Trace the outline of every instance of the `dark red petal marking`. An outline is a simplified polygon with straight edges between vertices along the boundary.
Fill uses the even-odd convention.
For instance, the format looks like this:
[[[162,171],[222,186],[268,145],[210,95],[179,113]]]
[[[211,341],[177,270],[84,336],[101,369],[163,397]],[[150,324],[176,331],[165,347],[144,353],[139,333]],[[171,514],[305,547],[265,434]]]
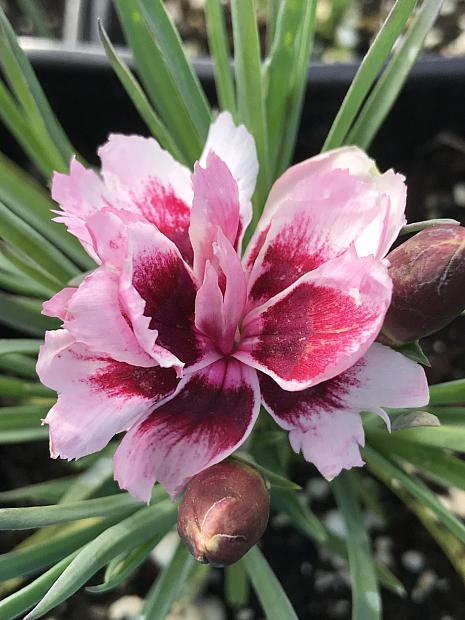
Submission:
[[[250,354],[262,365],[286,380],[307,381],[312,377],[317,377],[336,362],[340,353],[360,341],[360,333],[370,328],[379,312],[378,308],[373,309],[356,303],[354,299],[347,294],[338,290],[304,282],[295,287],[289,294],[266,309],[259,319],[245,329],[245,350],[249,349],[247,340],[256,336],[258,341],[251,346]]]
[[[134,265],[133,280],[133,285],[146,303],[144,314],[151,318],[150,329],[158,330],[157,344],[167,349],[187,365],[192,364],[201,356],[201,344],[198,336],[195,332],[194,321],[195,298],[196,292],[194,284],[183,262],[175,252],[141,254]]]
[[[139,396],[156,401],[173,393],[179,381],[176,376],[176,372],[171,368],[151,367],[147,368],[139,367],[109,359],[102,358],[102,361],[107,361],[106,365],[94,375],[88,378],[86,382],[95,390],[102,391],[109,397],[130,398],[134,396]]]
[[[152,178],[148,182],[143,196],[134,197],[134,201],[143,217],[148,221],[156,225],[158,229],[176,245],[180,251],[184,259],[191,265],[193,261],[193,252],[188,233],[191,211],[188,205],[176,195],[171,186],[164,186],[156,179]]]

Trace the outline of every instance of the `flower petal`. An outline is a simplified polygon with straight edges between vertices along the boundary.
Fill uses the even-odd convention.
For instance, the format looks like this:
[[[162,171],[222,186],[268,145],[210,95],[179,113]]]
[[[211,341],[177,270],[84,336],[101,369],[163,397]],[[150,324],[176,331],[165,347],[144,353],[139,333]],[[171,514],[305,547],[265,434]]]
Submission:
[[[214,256],[211,262],[207,260],[204,281],[197,293],[195,305],[195,323],[198,330],[209,337],[219,350],[226,355],[232,351],[239,322],[243,314],[246,300],[246,287],[245,276],[240,259],[235,250],[218,227],[217,241],[213,245]]]
[[[388,275],[386,266],[372,257],[359,258],[352,248],[343,255],[323,265],[318,269],[303,276],[295,283],[265,304],[253,310],[244,318],[241,342],[234,357],[270,375],[283,388],[289,390],[300,390],[331,378],[353,365],[365,352],[378,334],[390,301],[392,284]]]
[[[147,418],[128,432],[123,439],[115,455],[115,478],[121,487],[143,501],[149,500],[154,483],[158,481],[173,495],[179,493],[191,477],[228,456],[247,438],[258,415],[260,404],[260,393],[256,372],[234,360],[223,359],[182,380],[176,396],[157,409]]]
[[[63,322],[66,318],[68,304],[78,288],[70,287],[66,287],[54,295],[47,301],[42,304],[42,313],[46,316],[60,318]]]
[[[364,434],[359,413],[363,411],[372,411],[386,418],[382,407],[413,407],[424,406],[429,400],[427,381],[422,367],[389,348],[375,343],[354,366],[334,378],[299,392],[290,392],[283,390],[268,376],[260,374],[260,383],[262,396],[265,407],[281,427],[289,431],[291,444],[296,452],[302,451],[306,459],[315,464],[324,477],[331,479],[345,469],[363,464],[359,451],[359,445],[364,446]]]
[[[176,244],[184,258],[190,262],[192,258],[192,250],[188,235],[188,231],[192,193],[189,170],[180,164],[152,138],[114,134],[109,136],[108,142],[98,150],[102,163],[102,175],[106,185],[121,208],[121,203],[126,204],[125,208],[139,213],[149,222],[156,225],[158,229]]]
[[[302,275],[317,268],[321,265],[345,252],[351,245],[355,245],[359,257],[374,253],[374,240],[381,239],[385,231],[385,221],[389,206],[385,194],[380,194],[374,182],[361,180],[349,174],[348,170],[334,170],[325,174],[312,176],[310,180],[297,185],[289,199],[275,212],[263,244],[252,268],[249,280],[249,307],[266,301],[293,283]]]
[[[78,238],[91,257],[98,261],[94,251],[91,237],[85,225],[86,219],[107,205],[107,191],[102,181],[93,170],[88,170],[74,158],[71,161],[69,174],[55,173],[53,177],[51,191],[53,199],[60,205],[62,211],[55,211],[58,215],[54,220],[65,224],[69,232]]]
[[[195,331],[194,315],[196,288],[187,266],[174,243],[147,222],[140,222],[127,225],[128,243],[128,255],[121,283],[120,290],[124,308],[141,346],[163,366],[192,367],[204,366],[221,355],[214,352],[208,339]]]
[[[85,343],[90,351],[102,353],[118,361],[145,367],[153,367],[156,363],[140,345],[132,329],[127,317],[122,311],[119,296],[119,275],[106,267],[101,267],[85,278],[66,305],[66,315],[64,319],[64,327],[72,334],[76,341]]]
[[[207,157],[206,167],[202,168],[199,163],[195,165],[192,180],[194,194],[189,233],[194,253],[194,265],[193,269],[196,280],[199,284],[203,282],[206,262],[213,257],[213,244],[217,238],[217,230],[221,230],[227,240],[236,248],[240,230],[238,186],[235,180],[225,163],[211,150]]]
[[[78,458],[102,449],[115,434],[127,429],[142,415],[149,413],[154,404],[175,391],[178,382],[174,370],[159,367],[143,368],[113,360],[104,355],[92,352],[83,343],[77,343],[68,331],[63,329],[46,333],[45,343],[41,348],[37,368],[41,382],[58,392],[58,401],[49,412],[45,420],[50,428],[51,455],[69,459]]]
[[[212,151],[224,162],[232,174],[238,186],[239,193],[241,229],[240,238],[252,219],[252,209],[251,200],[254,192],[259,166],[254,139],[244,125],[236,126],[229,112],[221,112],[211,126],[200,161],[201,166],[206,167],[208,153]]]
[[[270,192],[263,214],[246,252],[244,260],[250,270],[261,249],[272,221],[278,212],[286,209],[290,202],[309,202],[310,208],[317,211],[321,206],[328,189],[327,185],[335,171],[345,171],[345,176],[357,180],[361,187],[366,186],[368,194],[362,204],[351,206],[360,214],[367,210],[372,211],[374,198],[383,203],[383,208],[368,229],[360,235],[361,226],[355,225],[358,237],[357,250],[361,256],[373,254],[378,257],[384,256],[405,221],[404,215],[406,196],[404,177],[390,170],[383,174],[379,174],[373,161],[363,151],[356,147],[343,147],[311,158],[288,169],[275,183]],[[326,217],[326,210],[322,209],[321,213],[311,213],[312,218],[318,222]],[[342,220],[336,229],[343,234]],[[331,183],[333,192],[339,189]],[[339,196],[339,208],[344,206]],[[334,217],[334,213],[329,213],[329,221]],[[338,241],[336,233],[336,245],[340,245],[342,240]],[[344,176],[339,176],[342,183]]]

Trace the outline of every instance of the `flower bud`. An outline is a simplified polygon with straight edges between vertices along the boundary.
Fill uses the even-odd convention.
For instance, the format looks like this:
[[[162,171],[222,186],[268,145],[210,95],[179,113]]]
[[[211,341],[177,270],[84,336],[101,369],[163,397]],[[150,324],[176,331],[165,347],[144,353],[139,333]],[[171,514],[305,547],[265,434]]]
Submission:
[[[423,230],[392,251],[387,257],[390,263],[389,273],[393,282],[393,292],[391,304],[385,319],[380,340],[388,344],[402,344],[416,340],[440,330],[457,316],[465,307],[465,228],[457,225],[442,225]]]
[[[245,463],[235,460],[229,460],[208,468],[193,478],[188,485],[179,508],[177,525],[179,534],[195,558],[201,562],[208,562],[217,566],[229,565],[237,561],[259,540],[266,528],[269,515],[269,496],[264,479],[258,471]]]

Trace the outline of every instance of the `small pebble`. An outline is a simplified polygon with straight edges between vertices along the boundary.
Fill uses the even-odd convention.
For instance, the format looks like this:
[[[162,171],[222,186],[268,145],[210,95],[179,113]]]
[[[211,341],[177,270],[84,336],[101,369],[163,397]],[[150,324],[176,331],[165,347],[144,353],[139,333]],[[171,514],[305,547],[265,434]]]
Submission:
[[[144,602],[142,598],[134,595],[128,595],[122,597],[110,605],[108,612],[109,620],[136,620],[142,609]]]
[[[415,573],[420,572],[424,568],[425,564],[425,560],[424,555],[420,552],[416,550],[406,550],[402,555],[401,560],[404,567],[408,570]]]
[[[432,592],[435,588],[437,577],[436,573],[431,570],[425,570],[419,577],[415,586],[412,591],[411,598],[416,603],[420,603],[424,601]]]

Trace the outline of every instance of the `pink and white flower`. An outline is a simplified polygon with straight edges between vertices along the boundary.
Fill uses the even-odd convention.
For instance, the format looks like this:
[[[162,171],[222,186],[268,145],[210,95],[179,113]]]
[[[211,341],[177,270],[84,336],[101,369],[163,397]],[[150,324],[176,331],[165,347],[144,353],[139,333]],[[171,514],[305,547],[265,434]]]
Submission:
[[[42,382],[58,392],[58,400],[47,416],[52,456],[73,459],[102,449],[115,434],[126,431],[114,457],[115,477],[121,487],[146,502],[157,480],[174,496],[192,476],[234,452],[248,438],[262,405],[288,433],[292,448],[313,463],[328,480],[344,469],[362,465],[359,447],[365,443],[360,413],[370,409],[389,421],[382,407],[417,407],[428,403],[428,388],[422,367],[389,348],[375,342],[391,299],[391,284],[384,257],[403,224],[406,191],[403,177],[391,171],[379,175],[370,159],[356,147],[343,148],[317,156],[289,169],[273,186],[261,220],[241,260],[242,238],[252,216],[251,199],[258,169],[254,141],[243,126],[236,127],[228,113],[221,114],[211,127],[204,152],[192,174],[149,138],[115,135],[98,151],[102,162],[101,177],[74,160],[69,175],[55,174],[52,195],[60,205],[59,217],[99,265],[77,288],[66,288],[44,304],[44,313],[62,319],[63,329],[47,333],[37,367]]]

